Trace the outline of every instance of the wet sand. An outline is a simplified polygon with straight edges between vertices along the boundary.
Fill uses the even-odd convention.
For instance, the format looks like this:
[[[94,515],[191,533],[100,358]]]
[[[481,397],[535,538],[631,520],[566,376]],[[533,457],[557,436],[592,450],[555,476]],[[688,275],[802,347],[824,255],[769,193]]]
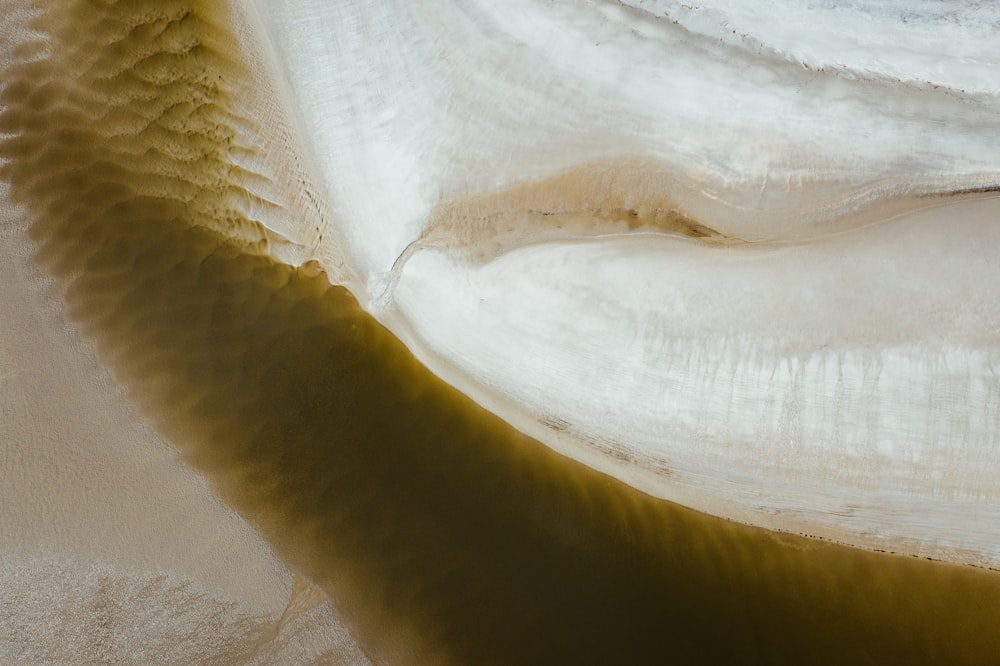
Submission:
[[[14,194],[5,182],[0,187],[0,524],[0,661],[6,664],[77,663],[310,663],[365,662],[325,595],[295,576],[246,521],[215,497],[207,480],[179,461],[176,450],[140,414],[99,358],[93,342],[70,321],[63,298],[66,284],[54,280],[37,261],[38,245],[30,239],[31,220],[45,217],[51,198],[23,188]],[[94,168],[94,151],[129,119],[127,112],[101,118],[115,100],[93,95],[91,79],[73,90],[74,68],[45,62],[47,44],[40,33],[33,40],[24,3],[0,2],[4,22],[0,58],[5,65],[3,113],[4,132],[21,121],[29,126],[21,134],[69,167]],[[85,178],[66,176],[49,190],[55,172],[19,150],[16,137],[4,136],[0,165],[6,181],[14,173],[33,173],[35,187],[72,200],[89,186]],[[71,96],[101,120],[65,114],[64,96]],[[76,208],[61,208],[61,219],[80,218],[93,227],[94,219],[80,216],[89,204],[84,197]],[[118,172],[149,186],[150,182],[121,159]],[[72,27],[74,11],[52,12]],[[6,64],[25,60],[19,77]],[[84,35],[100,43],[101,29],[90,29]],[[31,201],[25,209],[11,200]],[[103,52],[91,47],[93,59]]]
[[[286,606],[310,596],[293,590],[293,575],[245,521],[216,498],[206,480],[178,461],[175,450],[140,417],[96,357],[94,345],[65,320],[56,287],[29,259],[35,247],[25,238],[22,221],[3,214],[0,229],[0,438],[0,633],[0,661],[6,664],[125,663],[301,663],[331,650],[349,656],[361,656],[326,600],[286,612]]]

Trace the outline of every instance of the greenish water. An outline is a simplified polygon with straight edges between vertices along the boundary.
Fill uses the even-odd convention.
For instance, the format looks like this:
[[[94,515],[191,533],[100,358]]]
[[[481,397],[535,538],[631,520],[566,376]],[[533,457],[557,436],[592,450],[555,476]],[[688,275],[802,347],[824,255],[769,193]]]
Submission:
[[[229,223],[252,228],[226,197],[226,153],[217,149],[235,103],[201,75],[216,68],[233,75],[235,65],[204,48],[159,65],[174,78],[156,80],[164,95],[149,98],[149,80],[123,73],[114,85],[115,99],[84,94],[99,82],[94,65],[56,58],[9,71],[0,123],[16,135],[0,144],[14,198],[30,210],[39,261],[58,279],[73,317],[96,342],[124,387],[192,465],[209,478],[223,499],[253,522],[287,562],[325,589],[338,603],[365,648],[378,663],[544,664],[580,663],[990,663],[1000,652],[1000,575],[994,572],[866,552],[741,526],[659,501],[553,452],[482,409],[422,367],[399,341],[361,309],[349,293],[317,274],[276,263],[214,232]],[[135,115],[163,119],[180,98],[211,96],[215,109],[192,106],[186,120],[163,122],[164,133],[111,134]],[[122,21],[113,37],[95,39],[121,48],[154,44],[164,30],[150,30],[148,40]],[[195,36],[220,28],[199,19],[202,3],[186,3],[180,25]],[[191,159],[158,149],[165,141],[190,148]],[[134,3],[121,3],[140,23],[147,20]],[[88,8],[63,26],[96,15]]]

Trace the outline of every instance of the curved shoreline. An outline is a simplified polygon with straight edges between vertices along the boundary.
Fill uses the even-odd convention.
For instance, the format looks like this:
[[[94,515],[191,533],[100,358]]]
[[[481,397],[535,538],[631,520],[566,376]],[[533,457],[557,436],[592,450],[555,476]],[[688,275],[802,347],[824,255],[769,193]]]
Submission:
[[[625,451],[580,447],[572,425],[557,414],[531,415],[430,350],[410,325],[391,311],[380,312],[397,336],[367,315],[345,288],[331,285],[317,265],[289,266],[310,256],[308,227],[298,246],[276,250],[265,226],[276,201],[285,205],[278,220],[314,223],[326,214],[311,185],[293,193],[295,158],[252,152],[268,133],[224,90],[201,87],[228,69],[210,56],[225,51],[211,34],[208,61],[179,57],[168,39],[166,62],[150,68],[164,95],[148,96],[142,76],[110,89],[121,97],[34,95],[37,76],[56,71],[48,92],[105,82],[61,49],[52,68],[25,65],[19,87],[7,86],[3,125],[19,133],[0,145],[12,198],[26,208],[38,261],[60,283],[41,299],[48,315],[65,296],[69,315],[96,344],[115,377],[180,454],[244,520],[225,510],[135,418],[100,365],[85,353],[83,379],[115,394],[112,406],[28,412],[46,428],[56,423],[55,448],[71,449],[78,416],[107,418],[129,430],[96,473],[100,485],[119,487],[122,449],[142,468],[156,455],[149,483],[166,483],[168,494],[200,487],[191,509],[206,521],[189,540],[205,547],[209,565],[229,575],[227,591],[263,605],[282,658],[293,661],[305,655],[362,658],[323,598],[298,581],[282,614],[293,567],[331,594],[366,651],[377,659],[404,662],[502,662],[614,659],[626,656],[728,661],[748,655],[763,660],[931,659],[976,662],[997,654],[1000,579],[995,572],[876,554],[738,525],[655,499],[635,487],[663,491],[663,472],[675,494],[687,474],[691,503],[712,502],[698,470],[629,468]],[[183,515],[144,524],[157,495],[129,485],[137,500],[78,501],[79,466],[56,454],[49,461],[64,474],[33,483],[23,501],[33,510],[54,509],[31,493],[65,492],[59,502],[85,514],[124,510],[130,521],[105,524],[127,561],[136,547],[150,550],[138,564],[160,570],[156,542],[190,527]],[[107,629],[136,617],[122,601],[142,596],[169,628],[187,597],[154,594],[156,585],[140,576],[117,579],[99,568],[79,572],[88,622],[81,633],[104,655],[118,653]],[[59,617],[19,593],[31,621],[17,624],[24,646]],[[62,523],[4,521],[15,534],[54,528],[56,547],[71,552],[78,545]],[[148,135],[112,131],[137,124],[133,112],[148,114],[169,139],[160,151]],[[178,120],[170,95],[189,101],[192,91],[209,95],[207,110]],[[52,571],[34,562],[15,573],[20,590],[33,574],[48,580]],[[305,630],[286,619],[315,602],[320,610]],[[257,569],[211,558],[222,553],[259,557]],[[34,345],[19,362],[48,363],[26,328],[18,334]],[[275,561],[245,526],[253,525],[286,564]],[[203,533],[225,522],[246,540]],[[104,36],[68,22],[67,35]],[[26,262],[27,243],[4,246]],[[218,619],[216,599],[204,599],[209,617]],[[265,582],[255,572],[261,566],[278,572]],[[21,325],[16,311],[5,311],[5,324]],[[595,470],[616,469],[627,485]],[[529,436],[566,449],[563,457]],[[102,544],[91,544],[79,553],[100,555]],[[215,638],[221,630],[210,622],[200,627]],[[289,202],[264,196],[271,186]],[[795,516],[767,514],[787,525]],[[246,651],[245,633],[231,643]],[[412,349],[440,374],[421,366]],[[18,623],[17,608],[3,620]],[[44,376],[58,383],[59,368]]]
[[[998,307],[977,291],[981,316],[962,319],[962,307],[934,309],[964,295],[947,292],[949,278],[966,288],[974,276],[953,265],[925,307],[919,301],[934,276],[908,287],[894,273],[920,268],[909,227],[920,227],[934,273],[951,260],[936,250],[949,240],[945,225],[989,232],[997,175],[990,136],[996,96],[961,97],[932,86],[901,92],[850,70],[820,77],[778,50],[754,62],[753,53],[612,3],[594,2],[571,11],[545,6],[525,22],[485,5],[351,7],[310,14],[298,5],[257,5],[295,97],[309,110],[298,127],[330,191],[332,216],[324,222],[346,241],[342,248],[362,279],[349,285],[364,305],[446,380],[537,439],[649,492],[735,520],[862,546],[993,567],[1000,563],[993,532],[980,530],[1000,509],[983,474],[999,444],[988,412],[964,441],[958,425],[951,439],[940,433],[950,423],[977,419],[974,407],[942,407],[934,387],[940,383],[948,405],[966,372],[978,406],[999,381],[987,370],[995,354],[989,319]],[[710,365],[720,357],[698,344],[702,333],[733,358],[724,369],[748,387],[732,400],[748,410],[735,435],[702,425],[713,413],[689,400],[657,421],[625,403],[644,391],[662,393],[668,382],[698,394],[723,420],[731,410],[694,369],[686,376],[668,366],[674,360]],[[617,305],[636,288],[622,266],[613,274],[602,265],[644,245],[664,247],[664,261],[704,260],[686,273],[644,269],[641,281],[678,280],[677,291],[642,287],[651,302],[675,305],[646,318],[632,298],[628,310]],[[813,322],[796,315],[786,331],[739,307],[752,300],[777,321],[781,301],[823,311]],[[772,290],[770,303],[727,273],[716,294],[705,286],[741,260]],[[567,345],[582,349],[578,363],[601,362],[601,378],[574,371],[568,353],[550,364],[536,339],[544,327],[554,357]],[[830,273],[831,295],[807,259],[775,260],[789,288],[754,255],[777,250],[801,254]],[[785,433],[801,428],[800,407],[817,412],[815,422],[838,421],[852,436]],[[713,319],[704,333],[689,325],[668,358],[654,353],[658,338],[671,339],[671,320]],[[923,306],[928,321],[953,317],[955,331],[920,337],[912,322]],[[573,317],[586,318],[588,298],[627,320],[619,326],[590,317],[582,332]],[[987,285],[994,277],[972,238],[962,247]],[[719,462],[727,445],[734,456],[757,456],[763,482],[744,459],[728,469]],[[633,416],[602,424],[592,413],[617,409],[614,394],[627,394],[619,408]],[[601,237],[609,252],[577,252],[580,236]],[[913,382],[926,411],[904,409],[906,382]],[[883,414],[863,403],[861,392],[889,393]],[[874,238],[889,252],[881,269],[863,239]],[[789,481],[773,463],[784,455],[801,475]],[[562,338],[556,320],[532,321],[548,307],[564,314]],[[761,356],[756,373],[741,367],[740,354]],[[878,272],[856,277],[835,260]],[[545,374],[564,374],[566,399]],[[950,354],[966,367],[927,364]],[[512,348],[521,345],[535,354],[529,367]],[[521,45],[513,61],[499,58],[512,43]],[[823,372],[848,376],[831,389]],[[379,79],[378,87],[355,78],[355,70]],[[685,246],[669,234],[706,238]],[[841,394],[856,410],[836,414]],[[982,133],[974,152],[957,148]],[[920,520],[934,512],[939,534]],[[900,252],[886,236],[885,226],[894,228]],[[888,289],[884,304],[866,291]],[[878,378],[885,363],[895,364],[881,385]],[[929,230],[933,218],[943,227],[940,239]],[[612,381],[617,370],[641,379]],[[936,120],[943,115],[954,120],[945,132]],[[618,359],[603,346],[630,349]],[[700,447],[709,451],[699,463],[690,453]],[[799,402],[776,406],[788,391]],[[723,246],[714,256],[698,244]],[[727,322],[717,311],[740,310]],[[905,322],[897,327],[881,305]],[[821,323],[846,335],[819,332]],[[912,535],[895,529],[911,520]],[[589,381],[593,397],[577,389]],[[743,287],[744,298],[724,296]],[[562,261],[566,271],[544,267]]]

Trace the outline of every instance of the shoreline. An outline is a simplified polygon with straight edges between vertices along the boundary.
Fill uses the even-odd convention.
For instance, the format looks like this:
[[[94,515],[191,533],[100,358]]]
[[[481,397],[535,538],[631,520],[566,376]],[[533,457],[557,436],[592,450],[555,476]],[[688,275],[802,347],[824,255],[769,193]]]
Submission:
[[[326,645],[361,659],[327,600],[288,615],[294,575],[250,524],[217,498],[207,479],[178,458],[178,451],[155,432],[98,359],[92,340],[63,319],[62,290],[29,259],[34,250],[10,209],[0,206],[0,328],[5,345],[0,350],[0,403],[4,484],[0,528],[3,539],[0,583],[8,602],[0,616],[6,637],[0,640],[0,654],[12,663],[67,662],[81,659],[118,660],[128,653],[159,663],[222,658],[262,664],[274,658],[295,661]],[[49,627],[48,639],[39,640],[36,627]],[[301,644],[288,643],[294,634]]]
[[[374,313],[435,373],[508,422],[562,454],[605,472],[651,495],[740,523],[809,536],[874,551],[888,551],[996,570],[1000,561],[989,532],[981,533],[982,523],[993,524],[986,515],[997,505],[956,484],[968,481],[941,461],[933,471],[955,484],[949,491],[948,482],[937,482],[927,488],[893,489],[897,482],[887,475],[881,482],[877,474],[858,479],[866,490],[858,489],[853,496],[849,485],[829,487],[825,493],[802,483],[798,489],[779,483],[771,489],[749,476],[737,483],[725,470],[675,466],[670,461],[687,449],[672,449],[668,440],[662,450],[648,443],[644,448],[624,437],[603,435],[574,420],[582,414],[580,406],[548,407],[538,400],[539,389],[530,397],[522,396],[520,405],[513,397],[517,387],[474,359],[488,355],[477,346],[451,348],[466,365],[448,360],[436,347],[481,331],[464,304],[442,309],[439,326],[447,330],[457,327],[464,333],[428,340],[422,337],[396,303]],[[996,197],[973,195],[952,204],[984,220],[999,206]],[[551,256],[540,250],[550,247],[562,249],[576,246],[600,251],[596,239],[569,241],[563,240],[515,248],[508,252],[537,252],[539,257]],[[912,212],[892,223],[932,229],[941,211],[931,208]],[[475,275],[477,270],[489,270],[489,261],[478,261],[469,268],[444,248],[423,250],[456,262],[455,275]],[[909,535],[877,527],[918,517],[930,522],[911,525]],[[412,292],[430,279],[462,284],[463,279],[429,277],[409,288]],[[645,241],[625,234],[608,242],[640,244]],[[475,282],[464,290],[488,299],[491,292],[479,292]],[[954,526],[963,520],[970,521],[964,538]],[[912,353],[904,346],[884,352],[898,356]],[[944,442],[929,450],[948,455]],[[933,516],[937,514],[941,530],[934,537]],[[891,228],[875,229],[881,236],[892,237]],[[539,259],[526,259],[516,265],[539,264]],[[833,243],[854,242],[838,234]],[[787,494],[764,499],[769,490]],[[798,351],[778,352],[794,359]],[[773,455],[781,455],[781,446],[773,445]],[[848,349],[837,354],[864,353]],[[483,337],[480,346],[488,344],[490,337]],[[873,499],[882,496],[882,507]],[[488,386],[487,380],[503,383]]]

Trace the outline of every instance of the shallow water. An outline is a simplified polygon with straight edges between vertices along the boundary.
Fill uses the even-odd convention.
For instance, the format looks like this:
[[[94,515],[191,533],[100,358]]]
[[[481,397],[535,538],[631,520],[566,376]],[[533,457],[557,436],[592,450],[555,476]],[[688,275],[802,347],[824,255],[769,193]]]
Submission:
[[[428,372],[396,338],[360,308],[350,293],[315,270],[290,268],[258,253],[254,222],[232,202],[242,186],[227,180],[234,122],[227,97],[201,75],[231,65],[198,46],[198,57],[166,56],[154,78],[180,99],[198,89],[219,107],[177,120],[176,132],[118,134],[136,108],[160,121],[176,105],[161,101],[142,107],[147,79],[116,83],[115,126],[94,121],[108,115],[108,99],[87,98],[87,75],[58,62],[13,71],[0,122],[19,133],[0,147],[14,198],[29,210],[39,261],[63,286],[72,317],[97,343],[117,378],[191,465],[211,479],[221,497],[255,524],[284,560],[332,595],[369,654],[380,663],[983,663],[1000,652],[1000,573],[868,552],[733,524],[660,501],[562,456],[521,434]],[[199,21],[201,3],[178,4],[195,45],[221,29]],[[240,244],[224,238],[218,230],[249,230]],[[35,85],[43,79],[53,83],[43,95]]]
[[[634,660],[668,656],[682,661],[979,662],[1000,649],[1000,576],[992,572],[870,553],[744,527],[652,499],[523,437],[424,370],[396,339],[360,309],[346,290],[326,284],[325,278],[244,254],[208,232],[160,217],[155,207],[138,204],[84,235],[94,241],[86,271],[74,283],[67,300],[86,329],[96,336],[126,385],[192,464],[212,479],[225,499],[253,521],[284,556],[337,598],[377,661],[484,663]],[[82,251],[56,231],[42,240],[54,255]]]

